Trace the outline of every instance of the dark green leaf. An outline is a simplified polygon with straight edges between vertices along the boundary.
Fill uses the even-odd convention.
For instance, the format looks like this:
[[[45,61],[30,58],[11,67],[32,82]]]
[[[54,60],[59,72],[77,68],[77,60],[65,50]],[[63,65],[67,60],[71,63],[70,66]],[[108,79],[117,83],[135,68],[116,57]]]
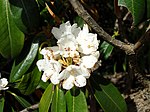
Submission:
[[[41,73],[41,71],[40,73],[37,67],[35,67],[32,72],[25,75],[23,77],[17,88],[20,90],[22,94],[27,95],[31,94],[36,88],[38,85],[40,81]]]
[[[146,8],[145,1],[146,0],[118,0],[118,5],[123,6],[127,8],[128,8],[128,9],[131,13],[133,17],[134,25],[136,25],[140,23],[143,18],[145,11],[145,6]]]
[[[13,95],[20,104],[25,108],[29,107],[30,105],[31,107],[31,104],[23,98],[10,91],[7,91],[12,95]]]
[[[53,100],[52,101],[51,112],[66,112],[66,103],[64,93],[61,89],[57,88],[59,87],[57,85],[54,92]]]
[[[114,85],[108,82],[108,81],[101,77],[95,74],[96,75],[92,75],[91,80],[91,88],[96,99],[102,108],[105,112],[127,112],[127,107],[125,101],[118,90],[117,89]]]
[[[100,48],[101,50],[101,51],[103,54],[105,59],[108,59],[112,52],[114,47],[110,44],[105,41],[101,44]]]
[[[13,20],[12,13],[10,9],[10,5],[8,0],[0,0],[0,13],[1,11],[0,16],[0,53],[3,57],[8,58],[13,58],[17,56],[21,51],[23,47],[24,41],[24,34],[18,29]]]
[[[80,90],[78,89],[74,90],[75,89],[67,91],[66,95],[65,95],[67,102],[67,104],[68,112],[88,112],[87,104],[86,99],[84,93]]]
[[[49,110],[50,105],[52,102],[53,95],[54,93],[53,86],[54,85],[50,84],[49,85],[42,96],[41,100],[40,101],[39,108],[39,112],[48,112]]]
[[[150,0],[145,0],[147,1],[146,6],[147,4],[147,19],[149,19],[150,17]]]
[[[22,31],[26,32],[26,27],[28,31],[35,31],[35,28],[37,28],[39,24],[39,13],[37,4],[35,0],[10,0],[11,8],[13,16],[14,19],[16,24]]]
[[[0,112],[3,112],[5,99],[3,98],[5,97],[1,97],[0,100]]]
[[[31,65],[35,58],[38,50],[39,44],[38,42],[33,42],[32,44],[29,52],[25,59],[20,63],[17,65],[15,65],[15,62],[14,62],[11,72],[9,81],[10,79],[10,82],[14,82],[18,80],[24,75]]]
[[[83,27],[85,22],[84,21],[80,16],[77,16],[75,19],[75,24],[76,22],[78,26],[82,28]]]
[[[49,84],[49,82],[43,82],[41,79],[40,82],[38,86],[40,87],[38,88],[41,88],[45,90],[48,86]]]

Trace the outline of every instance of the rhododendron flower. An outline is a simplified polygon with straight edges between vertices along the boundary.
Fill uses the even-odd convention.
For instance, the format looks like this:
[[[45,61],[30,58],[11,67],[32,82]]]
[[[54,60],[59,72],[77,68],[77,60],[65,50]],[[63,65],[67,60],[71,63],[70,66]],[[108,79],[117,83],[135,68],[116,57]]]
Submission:
[[[37,60],[37,64],[39,71],[43,71],[42,79],[45,83],[49,78],[52,84],[62,84],[62,87],[67,90],[71,89],[74,86],[79,87],[83,87],[87,84],[86,80],[90,77],[92,71],[96,70],[100,65],[98,60],[99,56],[99,51],[97,51],[99,43],[99,40],[97,40],[97,35],[92,33],[89,33],[88,26],[86,25],[85,24],[82,30],[78,27],[77,28],[77,24],[73,24],[72,27],[69,21],[65,23],[61,24],[59,28],[55,28],[55,26],[52,30],[52,33],[57,40],[57,46],[43,48],[40,52],[43,56],[45,58],[38,61]]]
[[[78,37],[76,39],[79,45],[79,52],[86,54],[91,54],[93,52],[97,51],[99,43],[99,41],[97,39],[97,34],[95,34],[89,33],[88,26],[86,25],[84,25],[83,29],[79,32]]]
[[[57,43],[59,47],[60,55],[62,55],[64,57],[74,57],[75,55],[79,55],[78,51],[77,53],[78,45],[78,44],[73,35],[67,35],[66,38],[62,38],[57,41]]]
[[[0,90],[5,90],[9,88],[10,87],[6,87],[8,83],[7,79],[5,78],[1,78],[0,80]],[[0,76],[1,77],[1,73]]]
[[[68,89],[70,89],[75,85],[78,87],[82,87],[86,85],[86,78],[89,78],[90,76],[90,75],[89,71],[85,68],[81,66],[69,65],[71,66],[69,66],[60,73],[60,78],[58,79],[63,80],[63,85],[62,85],[64,89],[70,90]]]
[[[57,61],[53,60],[49,60],[41,59],[42,60],[38,60],[37,63],[38,69],[41,71],[43,71],[42,79],[45,83],[49,78],[53,84],[58,84],[59,82],[58,78],[59,74],[59,73],[61,70],[61,64]]]

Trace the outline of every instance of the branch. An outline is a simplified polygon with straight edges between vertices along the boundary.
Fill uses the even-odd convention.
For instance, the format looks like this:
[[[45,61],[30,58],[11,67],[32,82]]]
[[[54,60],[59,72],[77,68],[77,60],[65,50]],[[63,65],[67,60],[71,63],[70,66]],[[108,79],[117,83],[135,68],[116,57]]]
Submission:
[[[135,43],[134,47],[134,51],[138,51],[138,49],[140,49],[147,40],[150,39],[150,28],[139,40]]]
[[[89,14],[84,8],[78,0],[69,0],[69,1],[74,8],[74,9],[77,13],[77,14],[83,18],[98,34],[98,35],[106,41],[114,46],[118,47],[119,49],[124,50],[126,54],[131,55],[131,54],[135,54],[134,49],[133,50],[134,46],[133,44],[127,44],[123,42],[122,42],[119,40],[113,38],[107,33],[102,29],[103,28],[99,26],[96,22]]]
[[[38,108],[39,106],[39,102],[38,104],[30,105],[32,106],[28,107],[21,111],[19,112],[29,112],[34,110]]]

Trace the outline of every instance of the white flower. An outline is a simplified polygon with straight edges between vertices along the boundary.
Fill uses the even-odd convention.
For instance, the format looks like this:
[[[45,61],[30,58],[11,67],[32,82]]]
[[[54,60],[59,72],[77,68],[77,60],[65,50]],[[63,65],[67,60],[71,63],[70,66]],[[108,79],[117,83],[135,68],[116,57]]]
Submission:
[[[62,38],[57,41],[57,43],[59,47],[60,54],[64,57],[73,57],[79,55],[78,51],[77,53],[78,45],[78,44],[74,36],[72,35],[66,35],[65,38]]]
[[[58,80],[59,73],[61,70],[61,64],[57,61],[53,60],[49,60],[42,59],[40,60],[39,61],[38,59],[37,64],[39,71],[43,71],[44,72],[42,76],[42,79],[45,83],[49,78],[53,84],[57,84],[61,81]]]
[[[86,78],[89,78],[90,77],[90,73],[89,72],[85,67],[73,65],[71,65],[69,66],[60,73],[60,77],[59,78],[60,80],[64,80],[62,85],[64,89],[68,90],[70,89],[75,85],[78,87],[82,87],[86,85]]]
[[[77,24],[73,24],[72,27],[69,21],[68,21],[65,23],[61,24],[59,28],[53,27],[52,31],[51,31],[55,38],[58,40],[61,38],[67,36],[65,35],[70,35],[71,34],[75,36],[76,37],[80,31],[81,30],[78,26],[77,28]]]
[[[8,83],[8,82],[6,78],[2,78],[1,80],[0,78],[0,90],[5,90],[9,88],[10,87],[6,87]]]
[[[59,53],[59,47],[57,46],[53,46],[55,47],[46,47],[41,50],[40,53],[41,54],[44,56],[44,59],[49,59],[47,60],[53,59],[57,59],[60,55],[59,56],[60,51]]]
[[[86,25],[84,25],[83,29],[79,32],[78,37],[76,39],[79,45],[79,52],[83,53],[84,54],[91,54],[93,52],[97,51],[99,43],[99,41],[97,39],[97,35],[95,34],[89,33],[88,26]]]
[[[95,70],[100,66],[100,64],[98,60],[100,54],[97,50],[98,48],[99,42],[97,39],[97,35],[92,33],[89,33],[88,26],[86,25],[85,24],[82,30],[75,24],[71,25],[69,21],[68,22],[61,24],[59,28],[54,27],[52,30],[52,33],[57,40],[57,44],[58,46],[51,47],[47,47],[41,50],[40,52],[44,57],[45,58],[38,61],[37,60],[37,64],[39,71],[43,71],[42,79],[45,83],[49,78],[51,82],[51,83],[56,84],[60,83],[64,89],[69,90],[74,86],[80,87],[84,87],[86,84],[86,79],[90,77],[90,73]]]

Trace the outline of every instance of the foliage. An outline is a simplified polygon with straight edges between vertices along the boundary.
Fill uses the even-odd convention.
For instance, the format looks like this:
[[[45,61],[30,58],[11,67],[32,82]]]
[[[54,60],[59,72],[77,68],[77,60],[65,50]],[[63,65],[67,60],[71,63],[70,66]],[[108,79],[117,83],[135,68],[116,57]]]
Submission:
[[[1,95],[0,100],[0,111],[7,111],[11,112],[16,111],[20,111],[33,105],[39,103],[38,107],[34,108],[35,111],[44,112],[87,112],[93,108],[94,108],[98,111],[102,109],[103,111],[108,112],[127,112],[127,106],[124,98],[122,97],[121,92],[111,81],[105,79],[105,75],[114,73],[113,69],[116,67],[115,72],[124,72],[128,68],[125,55],[119,50],[109,43],[103,40],[98,36],[100,40],[99,50],[101,54],[100,59],[102,62],[102,66],[91,74],[91,77],[89,78],[86,86],[81,88],[74,87],[70,90],[64,90],[61,85],[62,84],[53,85],[50,81],[46,82],[41,81],[41,73],[38,69],[36,65],[37,61],[43,57],[40,53],[40,50],[45,47],[51,47],[56,44],[56,40],[52,34],[51,31],[53,27],[58,27],[62,23],[69,21],[72,23],[77,23],[79,27],[83,27],[85,23],[83,19],[76,14],[69,1],[56,0],[52,1],[48,0],[0,0],[0,68],[0,72],[3,77],[9,79],[8,90],[0,91]],[[112,39],[128,40],[135,43],[139,38],[145,34],[148,30],[150,14],[150,0],[141,0],[137,1],[133,0],[117,0],[118,6],[123,6],[127,8],[131,12],[132,18],[124,20],[123,21],[123,17],[129,12],[124,8],[118,12],[122,14],[122,25],[123,31],[121,32],[119,28],[116,24],[121,24],[114,21],[119,19],[113,15],[113,10],[117,7],[113,5],[112,1],[98,0],[88,0],[90,1],[83,0],[82,4],[86,9],[94,18],[97,22],[99,24],[104,27],[105,30],[112,35]],[[138,52],[143,56],[139,57],[140,68],[145,72],[150,72],[149,67],[149,62],[147,65],[147,59],[150,63],[150,48],[148,40],[143,51]],[[107,21],[106,17],[107,17],[111,16],[111,20]],[[133,24],[135,29],[129,30]],[[105,13],[101,15],[100,9]],[[94,32],[91,28],[89,32]],[[101,8],[100,4],[104,4]],[[101,19],[106,20],[106,21],[101,21]],[[106,24],[111,25],[106,27]],[[144,67],[148,65],[148,68]],[[95,97],[92,100],[91,97]],[[92,104],[91,102],[97,102]],[[9,103],[14,102],[16,103]]]

